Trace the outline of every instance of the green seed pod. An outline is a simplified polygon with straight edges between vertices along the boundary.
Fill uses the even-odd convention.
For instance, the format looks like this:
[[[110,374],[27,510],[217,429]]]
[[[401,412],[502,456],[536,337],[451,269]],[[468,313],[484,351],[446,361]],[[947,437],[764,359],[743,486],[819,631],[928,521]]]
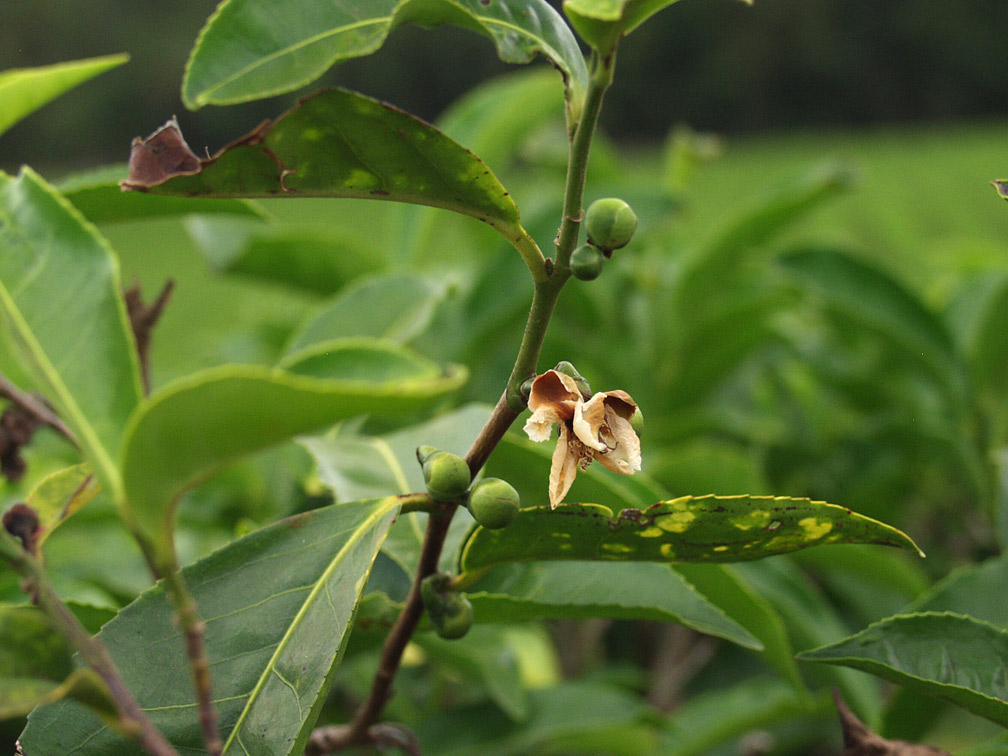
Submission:
[[[611,251],[625,246],[631,239],[637,227],[637,216],[626,202],[617,198],[598,199],[588,207],[584,222],[589,241],[603,251]]]
[[[424,476],[429,495],[436,501],[453,501],[461,498],[467,490],[471,482],[471,474],[467,463],[461,457],[441,451],[436,451],[426,454],[422,463]],[[428,450],[432,447],[419,447],[418,452],[418,460],[421,456],[421,450]]]
[[[443,573],[437,573],[426,578],[421,584],[421,598],[432,625],[439,636],[446,639],[457,639],[465,635],[473,623],[473,608],[467,597],[451,588],[451,578]]]
[[[468,507],[475,520],[483,527],[491,530],[503,528],[511,522],[519,511],[520,499],[518,492],[506,481],[496,478],[486,478],[477,483],[469,494]]]
[[[588,281],[593,280],[601,274],[605,259],[603,253],[596,247],[589,245],[581,245],[573,251],[570,258],[570,268],[574,277],[580,280]]]

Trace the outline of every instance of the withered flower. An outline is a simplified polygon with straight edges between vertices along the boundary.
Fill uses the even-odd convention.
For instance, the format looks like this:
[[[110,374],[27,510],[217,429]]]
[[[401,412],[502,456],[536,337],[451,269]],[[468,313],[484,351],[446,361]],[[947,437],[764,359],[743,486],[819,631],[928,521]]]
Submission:
[[[578,388],[574,378],[553,369],[535,378],[531,388],[528,404],[532,414],[523,428],[530,439],[537,442],[549,440],[553,424],[559,425],[559,438],[553,455],[549,483],[550,506],[555,509],[571,487],[578,469],[584,469],[595,459],[608,469],[621,474],[632,474],[641,469],[640,442],[631,425],[631,419],[637,411],[637,405],[626,392],[620,390],[601,392],[586,396]]]

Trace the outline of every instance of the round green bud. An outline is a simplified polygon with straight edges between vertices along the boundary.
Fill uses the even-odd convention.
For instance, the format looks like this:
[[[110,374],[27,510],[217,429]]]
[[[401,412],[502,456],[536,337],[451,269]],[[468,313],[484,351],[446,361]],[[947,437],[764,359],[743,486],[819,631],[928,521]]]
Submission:
[[[428,456],[423,463],[423,472],[429,495],[436,501],[453,501],[461,498],[467,490],[471,482],[471,474],[468,464],[461,457],[441,451],[437,451]]]
[[[575,383],[580,391],[586,398],[591,396],[592,392],[587,381],[569,361],[560,361],[552,370],[566,375],[574,379]]]
[[[584,221],[589,241],[603,251],[611,251],[625,246],[631,239],[637,227],[637,216],[626,202],[617,198],[598,199],[588,207]]]
[[[570,258],[570,268],[574,277],[580,280],[588,281],[593,280],[601,274],[605,259],[603,253],[596,247],[589,245],[581,245],[573,251]]]
[[[428,445],[422,445],[417,447],[416,452],[416,456],[419,463],[423,466],[431,457],[439,452],[439,450],[432,446]]]
[[[473,623],[473,608],[467,597],[451,588],[451,577],[443,573],[437,573],[424,579],[421,584],[421,599],[433,627],[440,637],[448,639],[457,639],[465,635]]]
[[[642,433],[644,422],[643,415],[639,407],[637,407],[633,415],[631,416],[630,420],[631,428],[639,438]]]
[[[477,483],[469,494],[468,507],[475,520],[483,527],[491,530],[505,527],[513,520],[520,508],[520,498],[518,492],[506,481],[496,478],[485,478]]]

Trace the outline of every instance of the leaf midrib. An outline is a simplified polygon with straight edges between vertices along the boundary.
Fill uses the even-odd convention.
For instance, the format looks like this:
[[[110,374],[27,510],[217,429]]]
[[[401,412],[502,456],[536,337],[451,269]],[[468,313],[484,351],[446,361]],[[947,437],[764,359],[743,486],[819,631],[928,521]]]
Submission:
[[[354,532],[333,558],[324,572],[320,575],[278,644],[276,649],[254,687],[248,696],[249,700],[236,721],[222,748],[222,753],[226,753],[233,742],[238,739],[238,733],[272,672],[309,606],[327,584],[329,577],[337,565],[341,564],[349,549],[359,541],[375,524],[397,505],[397,498],[389,497],[355,528]],[[296,698],[300,708],[300,699]]]

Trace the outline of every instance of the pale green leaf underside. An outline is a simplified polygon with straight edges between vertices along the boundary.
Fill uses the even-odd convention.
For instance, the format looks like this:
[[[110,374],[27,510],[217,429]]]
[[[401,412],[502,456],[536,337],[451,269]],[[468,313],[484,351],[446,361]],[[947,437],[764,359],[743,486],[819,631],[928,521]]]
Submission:
[[[829,543],[878,543],[916,550],[916,545],[901,531],[846,509],[822,502],[786,497],[712,496],[682,497],[642,510],[624,510],[617,516],[606,507],[596,504],[563,505],[555,510],[543,507],[522,510],[509,528],[493,531],[477,527],[463,549],[460,568],[465,572],[486,569],[511,562],[543,560],[705,562],[745,561]]]
[[[25,69],[12,69],[0,72],[0,135],[14,124],[29,114],[65,92],[95,76],[127,62],[130,57],[126,54],[118,54]]]
[[[25,502],[39,515],[39,523],[42,531],[38,543],[39,549],[58,526],[92,500],[99,494],[100,488],[88,463],[81,463],[53,473],[44,478],[29,494]]]
[[[445,375],[432,375],[426,365],[418,365],[418,375],[383,381],[364,379],[336,380],[256,366],[226,366],[196,374],[164,387],[147,401],[132,420],[122,455],[121,467],[129,510],[141,535],[157,548],[159,559],[172,559],[171,538],[175,502],[184,490],[236,458],[354,416],[368,414],[389,417],[423,408],[440,396],[459,387],[466,378],[461,368]],[[401,369],[400,355],[383,345],[364,351],[372,368],[386,357],[396,360],[396,371]],[[290,365],[292,369],[307,369],[317,376],[325,364],[316,352],[311,359]]]
[[[834,644],[799,654],[799,659],[841,665],[869,672],[915,691],[947,700],[1003,726],[1008,726],[1008,679],[1005,674],[1008,664],[1008,631],[970,617],[948,613],[928,613],[895,616],[872,625],[859,633]]]
[[[473,605],[477,622],[515,622],[529,619],[558,618],[576,619],[598,617],[678,622],[701,632],[721,637],[748,648],[761,649],[762,645],[753,635],[709,602],[682,577],[666,565],[651,563],[536,562],[493,571],[466,591]]]
[[[398,506],[396,498],[332,506],[289,518],[239,540],[182,571],[207,625],[206,650],[213,663],[213,695],[227,754],[269,755],[300,754],[344,648],[355,607],[374,559]],[[150,589],[105,625],[100,635],[142,707],[183,756],[204,752],[182,635],[173,622],[171,608],[159,589]],[[26,754],[68,753],[87,744],[88,751],[113,756],[140,756],[141,747],[114,734],[79,706],[62,703],[32,713],[21,741]]]
[[[565,13],[578,33],[592,46],[604,54],[610,52],[624,35],[629,33],[651,16],[667,6],[673,4],[677,0],[564,0],[563,7]]]
[[[576,41],[558,13],[544,0],[423,0],[290,0],[280,5],[272,0],[225,0],[207,22],[190,57],[183,82],[183,100],[189,108],[246,101],[287,92],[312,82],[337,62],[377,52],[393,29],[406,22],[428,27],[449,24],[459,26],[491,37],[502,60],[511,63],[527,63],[537,54],[545,55],[562,72],[567,86],[571,122],[578,120],[588,73]]]
[[[138,360],[122,297],[118,262],[106,243],[70,204],[27,167],[15,180],[0,173],[0,322],[10,348],[75,435],[103,483],[115,495],[120,485],[113,460],[120,446],[126,423],[142,394]]]

